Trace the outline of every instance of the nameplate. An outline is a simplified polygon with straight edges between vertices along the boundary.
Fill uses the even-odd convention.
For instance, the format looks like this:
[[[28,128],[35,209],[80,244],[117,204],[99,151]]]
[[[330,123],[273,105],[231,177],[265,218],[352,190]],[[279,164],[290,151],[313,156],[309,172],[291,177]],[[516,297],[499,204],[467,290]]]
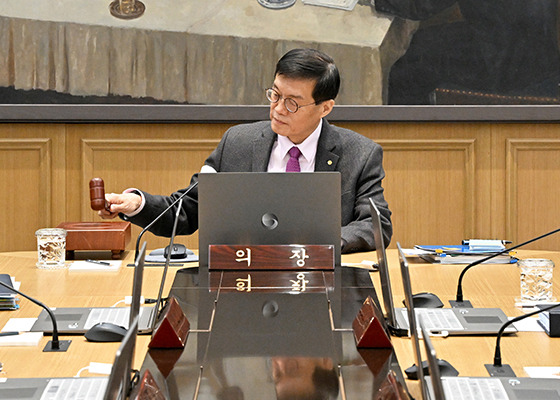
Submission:
[[[209,245],[209,270],[334,270],[334,245]]]
[[[325,292],[326,288],[334,287],[334,271],[320,271],[316,270],[300,271],[291,270],[285,271],[267,271],[225,270],[223,271],[210,271],[209,275],[210,291],[216,291],[233,292],[231,291],[244,292],[267,291],[297,293],[304,292]]]

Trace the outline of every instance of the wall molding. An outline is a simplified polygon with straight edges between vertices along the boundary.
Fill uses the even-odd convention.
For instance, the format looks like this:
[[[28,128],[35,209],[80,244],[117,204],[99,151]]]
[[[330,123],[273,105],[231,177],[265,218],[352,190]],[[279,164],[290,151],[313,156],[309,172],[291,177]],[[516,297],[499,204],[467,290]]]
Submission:
[[[472,138],[468,139],[382,139],[376,140],[383,148],[385,154],[389,152],[410,151],[432,152],[457,151],[462,152],[465,162],[463,166],[465,179],[463,183],[464,187],[464,202],[465,206],[464,215],[464,223],[465,228],[464,237],[472,237],[476,231],[476,217],[475,212],[477,190],[475,185],[476,177],[475,149],[476,139]]]
[[[519,178],[518,174],[519,166],[519,156],[521,152],[528,151],[553,151],[560,152],[560,139],[540,138],[510,138],[506,140],[506,165],[505,169],[506,183],[506,236],[515,242],[518,242],[518,226],[517,219],[519,208],[517,193],[519,188]]]
[[[52,215],[52,177],[53,173],[52,154],[52,140],[49,138],[24,138],[12,139],[0,138],[0,151],[22,150],[39,152],[39,185],[38,190],[39,196],[43,198],[44,202],[39,203],[43,206],[38,212],[39,220],[40,224],[44,227],[50,226]]]

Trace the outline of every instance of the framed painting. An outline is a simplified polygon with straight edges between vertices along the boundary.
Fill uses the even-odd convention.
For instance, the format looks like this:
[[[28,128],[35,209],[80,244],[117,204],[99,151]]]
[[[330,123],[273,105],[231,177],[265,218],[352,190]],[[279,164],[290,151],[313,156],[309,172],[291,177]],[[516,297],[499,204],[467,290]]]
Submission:
[[[557,34],[557,1],[498,0],[485,3],[450,0],[359,0],[240,0],[233,2],[210,0],[205,2],[166,0],[131,0],[133,13],[118,15],[120,1],[60,0],[4,0],[0,7],[0,120],[5,121],[83,121],[120,122],[242,121],[266,118],[268,105],[263,91],[273,82],[275,62],[288,50],[295,47],[311,47],[323,50],[334,58],[342,77],[342,86],[331,119],[353,121],[432,120],[557,120],[560,102],[558,91],[560,68]]]

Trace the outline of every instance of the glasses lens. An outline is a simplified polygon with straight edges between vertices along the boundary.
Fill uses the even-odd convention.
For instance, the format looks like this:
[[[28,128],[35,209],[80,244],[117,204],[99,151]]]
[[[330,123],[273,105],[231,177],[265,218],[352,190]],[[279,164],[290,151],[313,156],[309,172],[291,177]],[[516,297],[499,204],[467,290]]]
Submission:
[[[285,101],[285,106],[288,111],[292,113],[295,113],[298,109],[298,105],[296,101],[291,98],[286,98]]]
[[[273,89],[266,89],[265,93],[268,100],[273,103],[277,102],[279,100],[279,96],[277,92]]]

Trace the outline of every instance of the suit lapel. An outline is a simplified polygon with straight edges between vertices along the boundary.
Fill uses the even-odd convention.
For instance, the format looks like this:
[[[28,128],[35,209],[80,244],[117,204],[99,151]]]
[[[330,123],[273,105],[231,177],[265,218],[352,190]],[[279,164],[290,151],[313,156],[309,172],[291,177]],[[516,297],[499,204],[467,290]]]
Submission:
[[[256,135],[253,144],[253,153],[252,172],[267,172],[268,166],[271,150],[272,152],[272,147],[276,139],[276,134],[272,130],[268,124],[267,126],[260,134]]]
[[[323,125],[317,148],[315,167],[315,171],[335,171],[340,157],[336,152],[339,144],[339,138],[337,133],[326,120],[323,120]],[[273,145],[277,138],[277,134],[273,132],[269,124],[260,134],[256,135],[253,144],[253,153],[252,172],[266,172],[268,167],[269,160]]]
[[[318,144],[315,165],[315,171],[335,171],[339,160],[339,156],[336,152],[336,149],[339,143],[339,138],[337,133],[326,120],[323,120],[323,125]]]

